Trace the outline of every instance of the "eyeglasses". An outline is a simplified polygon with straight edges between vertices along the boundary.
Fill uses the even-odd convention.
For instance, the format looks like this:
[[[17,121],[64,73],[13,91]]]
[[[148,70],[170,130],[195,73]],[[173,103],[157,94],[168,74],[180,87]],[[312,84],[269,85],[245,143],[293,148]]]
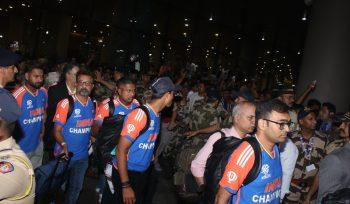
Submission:
[[[91,81],[78,81],[78,84],[81,85],[89,86],[93,85],[93,82]]]
[[[268,119],[264,119],[262,120],[266,120],[266,121],[274,123],[279,125],[279,129],[282,130],[286,127],[288,127],[290,129],[294,127],[294,123],[290,121],[288,122],[281,122],[273,121]]]

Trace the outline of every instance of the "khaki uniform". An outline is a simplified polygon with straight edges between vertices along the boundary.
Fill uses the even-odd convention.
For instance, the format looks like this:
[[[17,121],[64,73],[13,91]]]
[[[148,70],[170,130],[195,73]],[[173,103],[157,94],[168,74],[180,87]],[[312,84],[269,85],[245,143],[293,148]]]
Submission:
[[[319,164],[321,160],[325,157],[326,153],[325,149],[327,141],[326,139],[326,135],[317,131],[315,131],[314,135],[308,140],[302,137],[301,132],[299,131],[294,133],[291,137],[291,139],[298,149],[299,155],[295,167],[292,180],[290,187],[290,191],[289,195],[285,197],[286,199],[286,203],[302,203],[312,184],[314,179],[317,174],[319,168]]]
[[[29,160],[25,154],[16,143],[14,139],[12,137],[0,142],[0,204],[30,204],[34,203],[35,195],[35,180],[33,168]]]

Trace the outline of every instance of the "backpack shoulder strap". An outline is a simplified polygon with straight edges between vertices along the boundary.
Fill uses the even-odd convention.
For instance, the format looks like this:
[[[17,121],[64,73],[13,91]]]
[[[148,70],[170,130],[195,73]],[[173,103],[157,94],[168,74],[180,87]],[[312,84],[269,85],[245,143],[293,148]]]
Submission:
[[[219,132],[221,134],[221,138],[222,138],[226,137],[225,133],[223,131],[219,130],[220,131],[216,131]]]
[[[248,142],[252,147],[254,151],[255,158],[253,166],[243,183],[243,185],[247,185],[256,179],[260,172],[262,164],[261,148],[259,143],[255,137],[248,137],[244,139],[243,140]]]
[[[114,99],[115,98],[111,97],[110,98],[108,102],[109,110],[109,117],[113,116],[115,110]]]
[[[74,108],[74,99],[70,94],[67,98],[69,102],[69,106],[67,116],[67,121],[69,119],[73,112]]]
[[[139,108],[145,112],[147,119],[146,124],[142,130],[140,131],[139,135],[141,135],[145,132],[146,132],[149,127],[150,123],[150,115],[149,111],[147,107],[143,105],[142,105],[137,108]]]

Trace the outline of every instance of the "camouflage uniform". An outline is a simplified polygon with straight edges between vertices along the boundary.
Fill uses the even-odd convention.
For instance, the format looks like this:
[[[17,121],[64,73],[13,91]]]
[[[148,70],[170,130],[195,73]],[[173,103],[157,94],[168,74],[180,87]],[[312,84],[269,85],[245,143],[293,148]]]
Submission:
[[[285,198],[285,203],[302,203],[311,186],[319,168],[319,164],[326,154],[325,153],[325,149],[327,141],[326,139],[326,135],[315,130],[314,136],[307,140],[302,136],[300,131],[294,133],[291,137],[291,139],[298,148],[299,154],[293,175],[292,181],[290,187],[290,192]],[[307,172],[307,167],[311,169]],[[310,165],[314,165],[314,169],[310,167],[313,167]]]
[[[160,159],[159,158],[159,163],[161,164],[163,171],[163,173],[167,174],[168,176],[172,176],[175,172],[175,167],[174,169],[175,161],[176,157],[181,149],[180,146],[186,138],[183,134],[188,131],[188,113],[186,101],[182,101],[174,104],[174,110],[172,110],[177,112],[177,115],[175,119],[176,127],[172,130],[171,131],[173,135],[173,137],[167,146],[165,147]]]
[[[329,140],[325,150],[327,155],[336,150],[346,145],[348,142],[347,140],[339,135],[339,133],[335,132],[336,133],[331,133],[330,140]]]
[[[185,179],[186,175],[190,174],[190,166],[192,161],[195,157],[198,152],[204,145],[211,134],[201,134],[190,138],[186,139],[182,142],[180,151],[176,158],[176,168],[177,170],[174,176],[174,181],[175,185],[182,185],[185,183]],[[220,123],[219,113],[216,108],[213,107],[213,104],[208,103],[204,100],[199,100],[194,103],[193,110],[189,115],[189,124],[190,130],[194,131],[202,129]]]
[[[146,85],[141,82],[138,82],[136,85],[136,97],[138,100],[139,101],[143,104],[150,102],[148,99],[150,99],[150,98],[152,94],[151,89],[150,91],[148,83],[147,85]]]
[[[225,109],[224,108],[222,104],[220,103],[217,109],[220,119],[220,129],[224,128],[228,128],[232,127],[233,122],[232,120],[233,118],[231,116],[232,111],[228,111]]]

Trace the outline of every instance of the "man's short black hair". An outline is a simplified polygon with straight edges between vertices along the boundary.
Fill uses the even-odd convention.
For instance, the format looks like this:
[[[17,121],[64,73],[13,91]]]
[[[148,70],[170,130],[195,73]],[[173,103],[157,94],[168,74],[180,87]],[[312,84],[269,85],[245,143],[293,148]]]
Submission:
[[[118,87],[128,84],[135,84],[134,81],[129,78],[123,77],[122,78],[118,80],[117,84],[117,88]]]
[[[26,63],[25,68],[25,73],[28,73],[35,69],[40,69],[44,71],[44,68],[43,64],[37,61],[30,61]]]
[[[307,107],[311,107],[316,105],[317,106],[321,107],[321,102],[316,99],[309,99],[307,103]]]
[[[91,71],[84,69],[82,69],[78,71],[76,77],[77,81],[79,77],[80,76],[82,75],[87,76],[91,76],[89,77],[94,78],[92,72],[89,72]]]
[[[329,102],[326,102],[322,104],[322,107],[326,107],[330,113],[336,113],[336,106],[333,104]]]
[[[68,63],[64,66],[63,71],[63,76],[65,76],[65,74],[69,72],[75,67],[80,67],[76,64],[72,63]]]
[[[263,102],[262,102],[257,105],[256,112],[256,121],[258,121],[260,119],[268,119],[270,115],[272,112],[273,111],[280,113],[288,113],[289,109],[289,107],[278,99],[275,99]]]

